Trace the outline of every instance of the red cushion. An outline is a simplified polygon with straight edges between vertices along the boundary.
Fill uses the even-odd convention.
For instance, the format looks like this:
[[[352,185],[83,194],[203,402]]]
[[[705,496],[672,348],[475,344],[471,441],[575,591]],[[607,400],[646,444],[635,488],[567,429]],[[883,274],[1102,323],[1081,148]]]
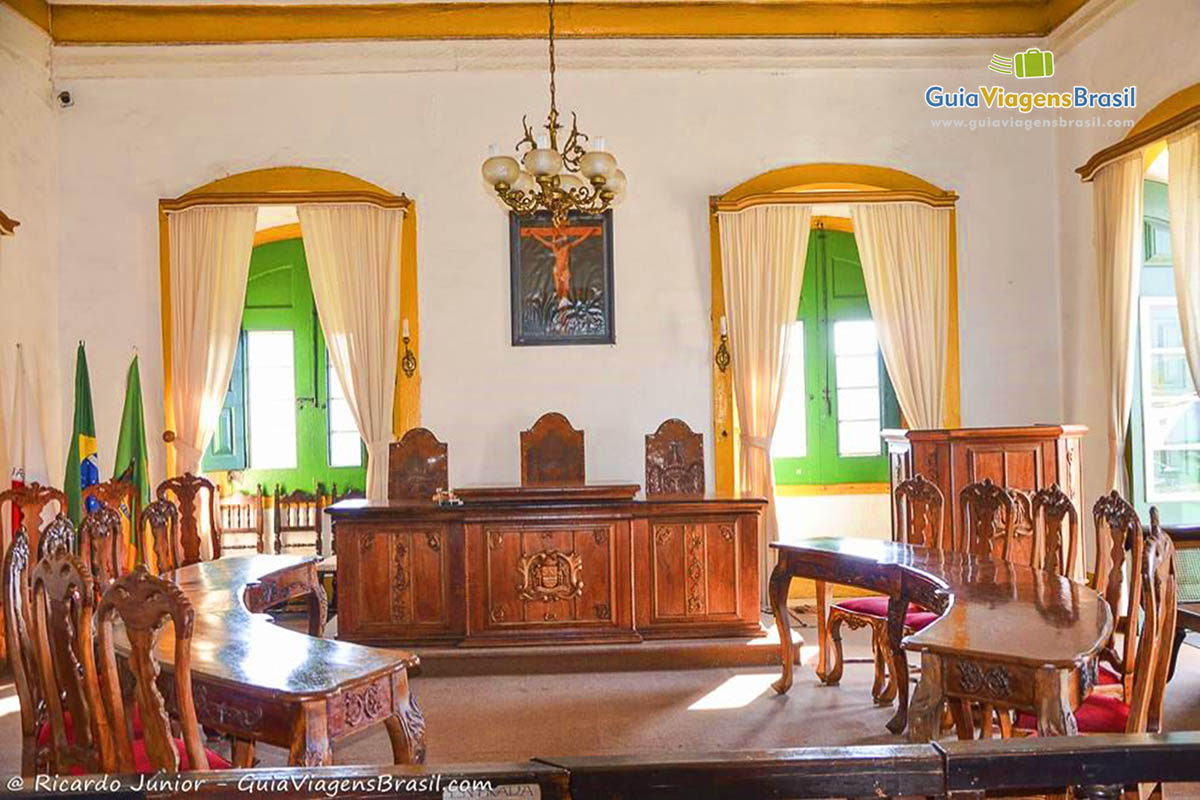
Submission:
[[[140,774],[152,774],[156,771],[146,750],[145,740],[140,738],[133,741],[133,753],[136,772]],[[222,757],[209,749],[205,748],[205,752],[209,769],[230,769],[233,765]],[[180,771],[186,771],[191,770],[190,761],[187,754],[185,742],[180,737],[172,740],[180,756]]]
[[[51,729],[48,721],[42,724],[38,731],[37,742],[38,747],[50,746],[52,740]],[[140,737],[143,733],[143,729],[139,707],[135,705],[133,710],[132,729],[134,737]],[[68,742],[74,742],[73,721],[70,712],[64,710],[63,714],[66,737]]]
[[[1090,694],[1074,712],[1079,733],[1125,733],[1130,710],[1129,706],[1117,698],[1101,694]],[[1033,714],[1021,713],[1017,717],[1016,727],[1025,730],[1036,730],[1037,720]]]
[[[1097,685],[1121,685],[1123,682],[1121,677],[1117,672],[1107,665],[1101,664],[1098,670],[1098,676]]]
[[[846,599],[835,604],[834,607],[857,614],[886,618],[889,600],[887,596],[871,596]],[[923,610],[919,606],[910,603],[905,621],[906,626],[918,631],[938,618],[937,614]]]

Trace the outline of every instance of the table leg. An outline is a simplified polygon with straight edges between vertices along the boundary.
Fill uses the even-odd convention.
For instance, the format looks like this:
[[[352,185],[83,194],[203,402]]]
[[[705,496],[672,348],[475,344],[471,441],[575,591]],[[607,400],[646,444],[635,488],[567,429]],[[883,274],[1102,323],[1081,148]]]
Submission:
[[[1053,667],[1042,667],[1034,674],[1034,702],[1037,709],[1037,731],[1039,736],[1072,736],[1078,734],[1077,723],[1070,704],[1070,671],[1057,669]]]
[[[789,615],[787,600],[791,577],[788,573],[788,557],[781,552],[769,580],[769,599],[779,638],[780,656],[782,673],[780,679],[772,685],[776,692],[782,694],[788,692],[793,682],[793,653]]]
[[[288,766],[317,766],[332,765],[332,751],[328,737],[326,710],[326,701],[322,699],[304,703],[293,720]]]
[[[308,596],[308,634],[314,637],[323,638],[327,619],[327,597],[319,579],[315,579],[312,583],[312,592]]]
[[[902,647],[905,619],[909,603],[908,598],[903,591],[889,597],[888,612],[888,643],[892,656],[893,679],[896,687],[898,700],[896,713],[887,724],[888,730],[894,734],[901,734],[907,726],[909,697],[909,674],[906,654]]]
[[[914,743],[923,743],[937,740],[942,735],[943,711],[946,698],[943,676],[943,662],[940,656],[930,653],[923,653],[921,679],[912,697],[911,712],[908,729],[908,740]]]
[[[393,695],[393,714],[386,719],[385,723],[390,739],[395,764],[424,764],[426,756],[425,731],[425,719],[408,687],[407,673],[402,671],[393,675],[392,683]]]
[[[818,649],[818,660],[816,671],[818,678],[824,683],[830,683],[829,654],[830,643],[829,626],[829,610],[832,598],[832,587],[824,581],[816,580],[815,586],[817,613]],[[838,676],[840,680],[840,670]]]
[[[234,768],[240,769],[253,767],[255,744],[254,740],[249,740],[234,738],[232,741],[232,764]]]

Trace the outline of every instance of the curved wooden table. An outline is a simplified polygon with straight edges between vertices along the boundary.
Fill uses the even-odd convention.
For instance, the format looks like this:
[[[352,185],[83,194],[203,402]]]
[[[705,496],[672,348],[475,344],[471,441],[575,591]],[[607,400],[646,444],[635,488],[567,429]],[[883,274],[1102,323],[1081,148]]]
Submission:
[[[887,728],[898,734],[908,726],[910,741],[928,741],[940,736],[945,699],[962,698],[1036,713],[1039,735],[1070,735],[1076,733],[1073,710],[1095,684],[1098,654],[1112,631],[1111,611],[1096,591],[1054,573],[1007,562],[986,560],[965,554],[878,540],[847,538],[820,538],[788,543],[771,543],[779,558],[770,580],[770,599],[781,642],[791,642],[786,599],[791,577],[805,577],[818,581],[820,653],[818,676],[825,682],[825,583],[839,583],[888,594],[888,633],[897,673],[898,709]],[[942,616],[917,633],[903,637],[903,618],[911,601]],[[908,672],[905,649],[922,653],[922,679],[908,705]],[[790,649],[783,647],[783,676],[774,686],[779,693],[787,692],[793,682]]]
[[[420,664],[416,654],[331,640],[280,627],[261,611],[287,600],[306,596],[312,598],[310,630],[324,619],[324,596],[319,587],[316,558],[280,555],[249,555],[199,563],[163,575],[177,584],[196,608],[190,655],[195,708],[201,725],[235,737],[235,761],[248,767],[254,741],[288,748],[290,765],[332,765],[332,742],[382,722],[387,726],[396,764],[424,763],[424,719],[409,689],[407,670]],[[174,630],[166,625],[155,650],[164,674],[173,668]],[[163,688],[173,687],[173,681],[159,681]],[[128,650],[120,635],[117,647]]]

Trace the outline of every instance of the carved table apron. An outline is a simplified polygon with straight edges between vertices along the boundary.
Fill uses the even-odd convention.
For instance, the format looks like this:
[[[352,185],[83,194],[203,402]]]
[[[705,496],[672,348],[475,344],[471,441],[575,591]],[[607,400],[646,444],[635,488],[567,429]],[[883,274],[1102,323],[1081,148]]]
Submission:
[[[1035,713],[1040,735],[1070,735],[1076,732],[1073,709],[1095,684],[1097,657],[1113,626],[1108,606],[1094,590],[1053,573],[1007,562],[983,560],[965,554],[884,541],[849,538],[820,538],[788,543],[771,543],[779,558],[770,580],[770,600],[781,642],[791,642],[786,598],[792,577],[815,579],[818,593],[819,679],[828,679],[825,657],[827,582],[848,585],[888,594],[888,637],[897,674],[898,708],[887,729],[898,734],[908,728],[911,741],[929,741],[940,736],[945,700],[959,698]],[[942,615],[921,631],[904,638],[903,620],[910,601]],[[910,706],[908,702],[908,672],[905,649],[922,653],[922,675]],[[773,685],[777,692],[786,693],[792,684],[792,664],[785,647],[781,679]]]
[[[195,709],[201,725],[235,737],[235,760],[252,758],[253,741],[289,748],[289,765],[332,765],[332,742],[382,722],[387,726],[396,764],[425,762],[424,719],[408,686],[408,670],[420,663],[416,654],[325,639],[276,626],[262,610],[305,594],[315,599],[310,606],[310,630],[318,631],[324,616],[324,596],[316,575],[316,558],[278,555],[249,555],[193,564],[163,576],[175,581],[195,607],[191,665]],[[165,677],[172,672],[174,639],[172,628],[165,627],[155,648]],[[117,648],[127,650],[122,632],[118,635]],[[174,683],[159,679],[164,689]]]

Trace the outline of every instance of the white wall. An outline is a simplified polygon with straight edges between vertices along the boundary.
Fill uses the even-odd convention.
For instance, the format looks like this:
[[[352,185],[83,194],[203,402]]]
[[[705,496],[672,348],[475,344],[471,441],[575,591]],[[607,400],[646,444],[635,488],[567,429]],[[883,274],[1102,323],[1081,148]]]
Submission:
[[[1107,450],[1107,397],[1102,367],[1098,322],[1098,294],[1092,245],[1092,189],[1073,172],[1094,153],[1124,137],[1125,130],[1103,128],[1063,129],[1057,133],[1055,169],[1059,238],[1057,263],[1061,274],[1064,418],[1090,426],[1091,431],[1085,442],[1084,496],[1089,504],[1084,516],[1090,516],[1090,503],[1105,491]],[[1193,0],[1144,0],[1138,3],[1122,3],[1113,14],[1072,45],[1058,60],[1065,81],[1098,87],[1138,86],[1138,109],[1128,117],[1139,118],[1160,101],[1200,80],[1200,48],[1195,47],[1200,26],[1200,5]]]
[[[43,32],[7,6],[0,4],[0,210],[21,223],[14,236],[0,239],[0,408],[6,416],[12,413],[15,344],[21,341],[40,405],[41,430],[49,476],[57,486],[62,480],[66,438],[61,423],[63,385],[59,369],[61,351],[59,334],[57,232],[58,215],[56,111],[52,98],[50,75],[50,42]],[[0,462],[8,464],[7,452]],[[7,473],[0,480],[7,486]]]
[[[990,75],[983,68],[993,43],[825,43],[788,45],[751,41],[711,43],[713,69],[680,68],[660,52],[685,50],[689,64],[705,63],[705,44],[565,42],[560,49],[559,97],[564,108],[578,110],[583,128],[606,136],[630,179],[629,196],[615,217],[616,347],[514,348],[509,345],[507,220],[483,188],[477,169],[489,143],[515,141],[521,113],[544,114],[545,90],[537,42],[365,45],[358,61],[330,46],[304,45],[238,51],[231,48],[57,48],[59,86],[72,89],[77,105],[61,115],[60,245],[62,342],[88,339],[102,463],[111,459],[122,397],[120,382],[133,345],[142,353],[150,439],[157,443],[162,417],[156,202],[228,173],[276,165],[305,165],[343,170],[415,198],[418,205],[424,423],[450,443],[453,484],[516,480],[518,432],[545,410],[560,410],[587,433],[590,479],[642,479],[642,436],[669,415],[682,417],[712,441],[709,377],[709,257],[706,198],[770,168],[809,162],[856,162],[898,167],[961,194],[959,220],[964,424],[999,424],[1057,420],[1061,415],[1056,288],[1045,276],[1055,268],[1053,218],[1031,195],[1049,194],[1054,163],[1050,132],[934,130],[921,96],[930,83],[971,86]],[[64,346],[59,361],[68,369],[73,354]],[[1027,43],[999,42],[1002,53]]]

